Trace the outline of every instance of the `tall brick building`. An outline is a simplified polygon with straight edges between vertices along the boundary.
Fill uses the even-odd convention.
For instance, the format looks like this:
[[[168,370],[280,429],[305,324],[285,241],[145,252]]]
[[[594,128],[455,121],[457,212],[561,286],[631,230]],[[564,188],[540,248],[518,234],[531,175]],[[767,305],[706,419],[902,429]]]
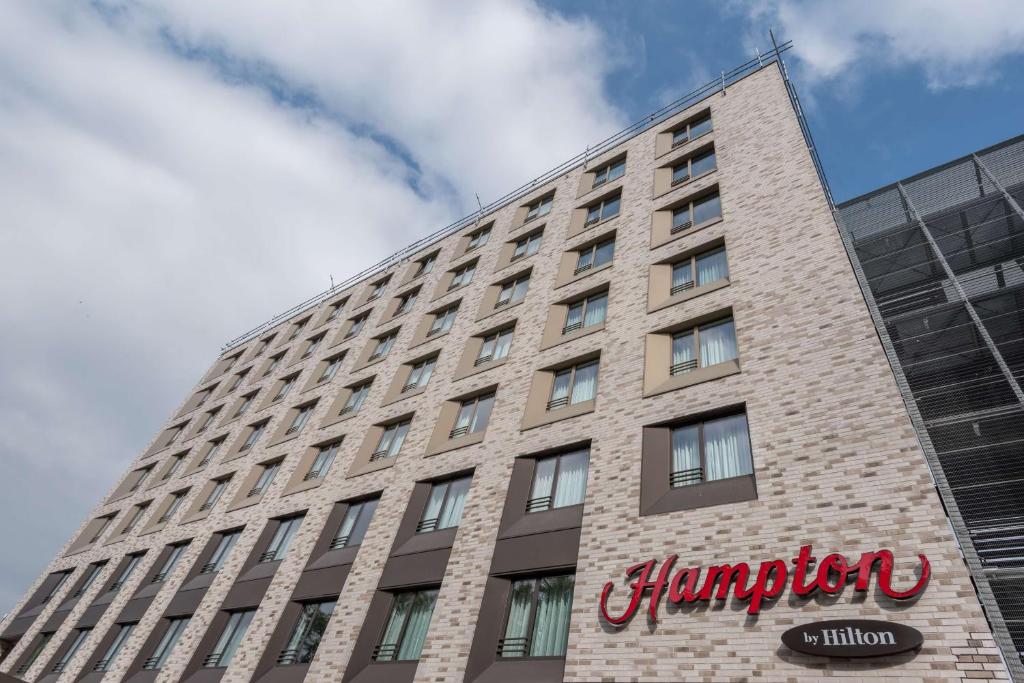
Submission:
[[[922,447],[843,243],[784,72],[774,54],[746,65],[508,197],[231,344],[2,624],[2,672],[33,681],[552,681],[809,680],[829,676],[884,680],[1008,679],[1009,674],[943,506]],[[834,619],[871,619],[916,629],[924,642],[904,652],[862,658],[823,656],[793,650],[779,640],[793,626]]]

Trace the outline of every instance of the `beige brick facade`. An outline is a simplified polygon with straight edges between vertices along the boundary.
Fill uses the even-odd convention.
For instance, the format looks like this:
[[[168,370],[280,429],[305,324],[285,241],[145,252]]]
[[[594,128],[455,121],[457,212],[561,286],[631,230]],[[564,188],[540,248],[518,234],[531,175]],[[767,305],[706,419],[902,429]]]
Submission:
[[[152,511],[168,493],[190,487],[178,517],[157,531],[69,553],[71,542],[46,571],[75,567],[74,581],[90,562],[110,557],[104,581],[124,554],[148,547],[144,567],[170,542],[194,539],[103,679],[121,681],[213,532],[245,525],[243,536],[213,582],[157,681],[179,680],[269,518],[300,510],[309,511],[222,681],[250,681],[334,503],[381,490],[382,497],[306,680],[341,681],[416,482],[472,468],[473,480],[414,680],[463,681],[514,461],[519,456],[590,440],[590,461],[564,681],[810,681],[826,678],[919,681],[1007,678],[833,221],[778,69],[771,64],[650,131],[635,136],[601,158],[627,155],[620,215],[595,230],[616,232],[614,264],[555,289],[562,253],[593,238],[594,230],[566,239],[574,211],[605,190],[578,197],[584,168],[576,168],[530,197],[556,190],[551,214],[520,228],[516,202],[479,221],[495,223],[470,285],[431,301],[437,281],[467,258],[454,258],[461,234],[422,251],[441,250],[412,310],[389,321],[381,316],[394,296],[406,291],[407,265],[397,266],[382,298],[365,304],[366,284],[356,285],[342,315],[318,328],[328,308],[321,304],[299,338],[286,345],[287,323],[257,359],[253,340],[210,399],[186,416],[195,421],[209,407],[225,405],[211,429],[190,438],[194,423],[171,446],[133,461],[129,471],[191,448],[190,460],[211,437],[228,435],[222,455],[204,469],[182,468],[168,481],[101,504],[85,522],[152,498]],[[733,598],[675,610],[662,605],[656,627],[641,614],[619,630],[598,619],[598,597],[605,582],[615,581],[615,609],[625,606],[625,570],[638,562],[679,554],[681,567],[792,558],[807,543],[818,556],[892,548],[897,558],[897,584],[908,585],[918,552],[931,560],[932,579],[919,600],[900,604],[875,591],[799,600],[788,591],[754,618]],[[746,406],[757,489],[755,501],[640,516],[642,427],[739,403]],[[647,397],[643,396],[645,335],[720,310],[733,311],[741,372]],[[780,634],[795,624],[830,618],[885,618],[918,628],[926,639],[920,652],[866,660],[823,659],[789,652],[780,644]],[[600,378],[593,412],[522,430],[528,394],[536,370],[600,351]],[[728,254],[730,284],[648,313],[650,265],[723,238]],[[654,198],[654,173],[671,156],[656,156],[657,134],[710,107],[716,155],[717,171]],[[496,404],[482,442],[425,456],[443,402],[496,384]],[[519,271],[516,265],[494,272],[502,245],[544,223],[540,252],[522,261],[533,269],[526,301],[477,321],[487,287]],[[607,322],[601,330],[541,350],[541,338],[552,305],[607,282],[609,294]],[[724,219],[651,248],[653,214],[702,188],[718,184]],[[411,430],[393,466],[350,477],[351,465],[369,427],[412,412]],[[510,356],[501,366],[452,380],[468,337],[516,321]],[[283,496],[296,466],[312,445],[345,436],[335,463],[322,485]],[[439,349],[436,369],[424,391],[381,407],[381,401],[400,365]],[[283,455],[283,468],[257,505],[227,511],[252,466]],[[77,680],[136,586],[122,588],[60,680]],[[320,428],[341,389],[371,375],[376,378],[365,405],[352,417]],[[425,315],[461,298],[460,311],[450,332],[409,349]],[[70,612],[44,653],[23,676],[35,681],[96,594],[98,581]],[[231,485],[209,515],[180,524],[208,480],[233,472]],[[313,417],[296,438],[272,444],[289,409],[319,397]],[[399,336],[387,358],[351,373],[371,338],[400,325]],[[11,672],[59,602],[53,599],[0,664],[0,670]],[[344,347],[349,351],[333,380],[308,389],[314,367]],[[271,419],[261,440],[244,456],[225,461],[250,423]],[[285,400],[267,406],[269,386],[299,369],[303,373]],[[373,313],[360,334],[336,344],[336,330],[363,310]],[[243,419],[229,420],[237,397],[259,387],[263,392]],[[301,342],[320,329],[329,332],[313,356],[299,360]],[[260,377],[266,358],[287,347],[290,353],[270,377]],[[253,365],[242,386],[225,396],[223,387],[233,371]]]

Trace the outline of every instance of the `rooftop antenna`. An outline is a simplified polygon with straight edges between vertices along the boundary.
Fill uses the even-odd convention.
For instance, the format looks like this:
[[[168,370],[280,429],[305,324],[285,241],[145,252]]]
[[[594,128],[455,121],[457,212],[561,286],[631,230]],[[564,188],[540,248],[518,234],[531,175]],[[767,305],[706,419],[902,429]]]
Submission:
[[[333,274],[329,274],[331,285],[331,289],[332,291],[335,287],[335,284],[333,278]]]
[[[483,214],[483,209],[481,201],[478,193],[475,193],[475,196],[478,203],[478,215],[476,221],[478,224]]]

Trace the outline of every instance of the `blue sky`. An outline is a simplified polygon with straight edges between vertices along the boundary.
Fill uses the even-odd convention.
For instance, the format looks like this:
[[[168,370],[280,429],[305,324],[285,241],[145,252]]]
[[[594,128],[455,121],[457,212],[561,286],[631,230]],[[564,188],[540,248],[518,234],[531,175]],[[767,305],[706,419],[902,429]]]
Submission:
[[[767,26],[796,44],[788,59],[836,197],[839,201],[1024,131],[1024,4],[1018,0],[829,0],[727,0],[723,2],[486,0],[337,2],[333,0],[90,0],[0,0],[0,200],[5,220],[0,236],[0,407],[0,512],[20,520],[6,530],[5,543],[20,552],[0,554],[0,613],[12,606],[149,441],[209,365],[224,342],[473,210],[545,171],[768,46]]]

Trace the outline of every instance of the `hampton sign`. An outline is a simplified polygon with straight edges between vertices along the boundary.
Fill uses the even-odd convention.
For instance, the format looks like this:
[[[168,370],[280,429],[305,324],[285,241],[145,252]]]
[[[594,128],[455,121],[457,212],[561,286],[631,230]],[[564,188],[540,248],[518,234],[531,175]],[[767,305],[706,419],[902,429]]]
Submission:
[[[902,624],[872,620],[829,620],[797,626],[784,632],[781,637],[783,644],[794,651],[806,654],[837,657],[872,657],[896,654],[919,648],[923,642],[923,635],[914,628]]]
[[[839,594],[850,580],[855,581],[854,589],[859,592],[868,592],[874,574],[879,590],[888,597],[900,600],[912,598],[924,590],[930,577],[930,563],[922,553],[918,555],[920,565],[918,581],[906,590],[896,590],[892,584],[894,557],[892,551],[886,549],[863,553],[858,561],[851,564],[843,554],[833,553],[826,556],[817,564],[810,545],[804,545],[791,561],[794,566],[791,576],[787,563],[780,559],[762,561],[750,586],[751,568],[746,562],[708,566],[702,585],[698,588],[702,567],[683,567],[672,574],[678,555],[669,555],[658,569],[655,558],[626,569],[627,578],[636,577],[630,585],[632,592],[623,611],[616,616],[609,611],[609,602],[616,583],[605,583],[599,599],[600,613],[607,622],[614,625],[623,625],[636,614],[645,595],[650,592],[648,610],[650,621],[657,622],[657,611],[662,595],[675,604],[728,599],[731,586],[735,598],[748,601],[748,614],[758,614],[764,602],[779,597],[788,583],[796,596],[807,597],[818,591],[829,594]]]

